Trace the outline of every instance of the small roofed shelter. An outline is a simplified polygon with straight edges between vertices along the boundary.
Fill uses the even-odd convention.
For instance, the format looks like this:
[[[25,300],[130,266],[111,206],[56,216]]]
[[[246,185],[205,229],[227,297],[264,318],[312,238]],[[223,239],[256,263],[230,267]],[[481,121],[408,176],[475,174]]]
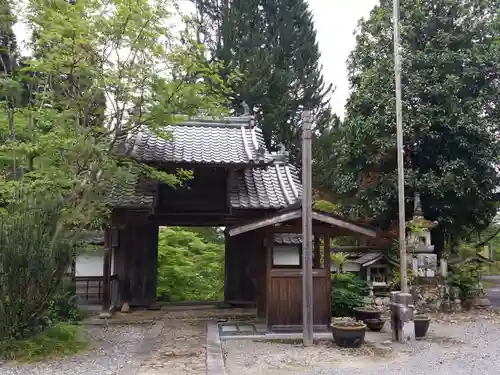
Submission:
[[[302,233],[302,208],[300,202],[260,219],[249,221],[243,224],[232,226],[227,230],[230,237],[236,239],[240,236],[251,236],[262,246],[254,248],[254,253],[260,253],[265,259],[263,270],[258,276],[257,285],[259,285],[257,299],[257,309],[260,316],[265,317],[268,330],[294,329],[302,326],[302,248],[298,248],[297,262],[285,265],[275,262],[281,257],[276,254],[282,251],[275,244],[277,235]],[[313,324],[317,326],[327,326],[331,316],[330,244],[331,237],[348,235],[370,237],[377,237],[376,229],[313,208],[312,214],[314,243],[313,252]],[[319,248],[322,241],[323,249]]]

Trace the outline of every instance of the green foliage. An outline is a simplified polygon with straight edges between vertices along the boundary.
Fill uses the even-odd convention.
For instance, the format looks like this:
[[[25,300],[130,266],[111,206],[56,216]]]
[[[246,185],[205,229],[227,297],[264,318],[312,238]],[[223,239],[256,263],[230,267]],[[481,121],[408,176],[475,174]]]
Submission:
[[[157,295],[160,301],[191,301],[204,300],[211,301],[223,299],[224,276],[224,244],[211,242],[198,233],[180,228],[161,228],[159,236],[158,281]]]
[[[339,270],[345,262],[347,258],[346,254],[337,252],[331,254],[331,263],[338,267]]]
[[[47,313],[57,302],[56,296],[61,287],[61,281],[72,260],[83,244],[81,232],[73,226],[70,202],[63,200],[49,200],[45,197],[32,200],[32,196],[23,193],[22,203],[8,206],[6,216],[0,217],[0,266],[3,271],[0,275],[0,339],[23,338],[33,334],[46,326]]]
[[[31,44],[32,56],[21,59],[12,71],[4,69],[0,72],[0,207],[3,215],[0,234],[0,339],[20,339],[30,336],[47,326],[47,321],[73,321],[78,318],[72,298],[67,294],[57,295],[64,274],[81,245],[78,237],[84,229],[101,228],[109,213],[109,195],[115,185],[127,183],[138,174],[146,174],[175,186],[190,176],[185,171],[169,174],[149,166],[139,165],[129,158],[130,148],[123,144],[124,135],[134,135],[144,128],[165,138],[171,136],[164,131],[165,124],[174,124],[191,115],[219,115],[225,111],[226,86],[219,76],[220,67],[216,64],[206,64],[204,48],[196,41],[193,28],[189,26],[179,34],[168,25],[173,3],[169,0],[105,1],[83,0],[73,3],[62,0],[27,0],[22,15],[18,8],[11,17],[6,0],[0,0],[1,19],[0,32],[0,49],[2,60],[15,56],[15,40],[10,39],[12,22],[16,17],[28,23],[33,32]],[[209,267],[207,273],[198,276],[206,280],[214,269]]]
[[[71,324],[76,324],[83,320],[85,316],[82,310],[79,308],[77,298],[74,291],[74,286],[72,282],[66,279],[62,284],[61,290],[57,293],[54,296],[50,301],[45,316],[46,322],[50,325],[61,322]]]
[[[391,268],[391,290],[398,291],[402,290],[401,289],[401,270],[400,266],[395,266]],[[413,271],[412,267],[407,267],[407,283],[410,287],[414,281],[416,276]]]
[[[332,294],[331,298],[332,308],[332,314],[334,317],[351,316],[354,308],[363,305],[363,297],[368,294],[368,285],[366,281],[362,280],[356,275],[348,273],[337,273],[332,276]]]
[[[314,208],[318,209],[318,210],[334,214],[334,213],[338,212],[339,207],[335,204],[325,200],[319,200],[314,202]]]
[[[89,343],[83,331],[83,327],[72,325],[65,323],[60,323],[32,337],[20,340],[11,340],[0,341],[0,359],[5,360],[13,360],[21,362],[32,362],[74,354],[87,348]]]
[[[405,189],[408,197],[412,197],[415,191],[420,192],[425,219],[440,221],[434,232],[443,232],[454,238],[461,238],[472,229],[482,230],[492,221],[497,209],[493,192],[500,184],[500,177],[494,166],[499,164],[500,146],[498,139],[499,106],[491,104],[497,102],[497,83],[500,77],[500,50],[498,46],[498,24],[494,24],[499,10],[497,1],[461,1],[401,0],[401,39],[403,102]],[[371,12],[369,17],[360,21],[356,36],[357,44],[350,57],[348,65],[351,89],[345,121],[332,138],[330,168],[332,177],[328,182],[328,191],[342,197],[353,213],[376,218],[381,225],[388,226],[397,214],[397,167],[392,16],[392,1],[383,0]],[[411,216],[413,199],[407,198],[407,213]],[[436,243],[436,251],[442,251],[443,243]]]
[[[0,0],[0,96],[1,98],[2,85],[3,79],[5,75],[10,74],[16,65],[17,51],[17,45],[15,36],[13,30],[13,26],[16,20],[11,10],[11,4],[10,0]]]
[[[137,165],[127,158],[131,150],[127,147],[120,148],[124,156],[117,157],[117,146],[123,146],[123,134],[135,134],[143,127],[163,137],[170,136],[162,130],[165,124],[174,124],[193,114],[220,115],[223,111],[227,89],[218,76],[219,66],[205,63],[205,51],[196,41],[191,27],[179,33],[174,32],[167,26],[172,2],[165,0],[124,2],[117,0],[96,1],[84,0],[72,4],[62,0],[30,0],[27,4],[27,20],[34,31],[32,46],[34,57],[25,59],[15,71],[2,77],[1,87],[5,88],[6,102],[15,103],[11,106],[1,105],[0,120],[0,160],[4,167],[0,172],[0,204],[10,201],[21,183],[34,191],[63,191],[69,196],[78,196],[83,206],[78,212],[81,220],[91,221],[107,215],[106,207],[112,184],[121,183],[135,170],[171,184],[177,184],[186,177],[185,173],[169,174],[144,165]],[[214,81],[219,89],[213,90]]]
[[[216,61],[222,62],[221,77],[227,82],[228,73],[237,73],[240,78],[228,83],[232,90],[230,94],[231,108],[237,113],[242,114],[242,101],[246,102],[251,110],[255,109],[256,118],[263,130],[264,137],[268,147],[278,148],[281,143],[289,150],[292,162],[299,162],[301,136],[300,113],[301,107],[309,108],[313,110],[318,129],[328,124],[331,118],[329,100],[333,88],[324,83],[319,62],[320,57],[312,15],[305,0],[281,0],[272,2],[260,0],[237,1],[233,0],[222,2],[214,0],[195,1],[197,7],[200,36]]]
[[[465,263],[450,267],[449,278],[449,283],[452,287],[456,287],[460,292],[460,297],[462,300],[470,296],[474,296],[477,290],[480,280],[481,273],[480,272],[480,267],[476,264],[469,263]]]

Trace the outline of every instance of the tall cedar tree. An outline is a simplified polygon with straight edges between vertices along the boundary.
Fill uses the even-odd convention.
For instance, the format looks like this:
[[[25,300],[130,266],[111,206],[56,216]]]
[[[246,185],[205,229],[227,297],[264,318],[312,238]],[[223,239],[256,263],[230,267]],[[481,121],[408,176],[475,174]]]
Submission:
[[[281,143],[290,151],[292,161],[299,161],[301,138],[300,129],[300,107],[313,109],[318,128],[324,126],[330,122],[330,107],[328,101],[333,88],[324,83],[319,62],[320,57],[312,15],[305,0],[197,0],[196,5],[199,19],[200,37],[214,59],[223,62],[224,68],[221,72],[221,76],[226,79],[230,73],[238,72],[240,79],[230,82],[233,93],[230,98],[232,110],[239,114],[243,112],[243,100],[252,109],[262,127],[267,146],[275,150]]]
[[[405,187],[407,220],[411,216],[414,191],[420,191],[425,218],[440,222],[433,236],[437,250],[443,249],[445,239],[451,239],[450,244],[488,226],[497,211],[493,191],[500,183],[499,175],[493,166],[499,163],[500,149],[498,140],[500,76],[500,49],[498,43],[498,24],[493,21],[499,11],[499,1],[429,0],[401,0],[401,41],[403,101]],[[397,162],[396,143],[392,11],[392,0],[383,0],[371,12],[369,18],[360,21],[357,37],[357,44],[349,59],[349,78],[352,90],[347,105],[347,117],[333,146],[336,178],[331,180],[330,190],[352,199],[358,212],[377,218],[386,225],[397,217]]]

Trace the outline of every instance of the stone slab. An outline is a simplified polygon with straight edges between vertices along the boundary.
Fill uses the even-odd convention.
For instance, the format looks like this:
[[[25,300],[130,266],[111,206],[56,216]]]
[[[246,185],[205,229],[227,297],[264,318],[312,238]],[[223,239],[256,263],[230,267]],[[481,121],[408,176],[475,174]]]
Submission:
[[[219,328],[216,323],[209,323],[207,326],[207,333],[206,356],[206,375],[226,375],[225,367],[224,362],[222,351],[220,338],[219,333]]]
[[[254,331],[254,326],[250,325],[239,325],[239,331],[243,333],[253,333]]]
[[[221,331],[224,333],[234,333],[238,332],[238,330],[237,326],[233,325],[222,325],[221,327]]]

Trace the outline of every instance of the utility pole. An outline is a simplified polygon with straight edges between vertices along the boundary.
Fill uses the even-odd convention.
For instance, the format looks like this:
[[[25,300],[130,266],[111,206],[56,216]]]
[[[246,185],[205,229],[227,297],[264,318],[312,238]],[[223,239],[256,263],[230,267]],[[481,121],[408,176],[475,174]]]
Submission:
[[[394,55],[395,77],[396,109],[396,123],[397,145],[397,162],[398,184],[399,221],[399,233],[401,285],[401,293],[408,293],[407,272],[406,237],[405,232],[406,228],[405,213],[405,197],[404,186],[405,182],[404,169],[404,154],[403,133],[402,110],[401,64],[400,47],[399,3],[399,0],[393,0]]]
[[[303,131],[302,142],[302,182],[303,186],[302,203],[302,235],[303,239],[302,252],[302,290],[303,320],[303,342],[304,346],[311,346],[313,343],[313,286],[312,263],[312,149],[312,114],[310,110],[304,110],[302,114]]]

